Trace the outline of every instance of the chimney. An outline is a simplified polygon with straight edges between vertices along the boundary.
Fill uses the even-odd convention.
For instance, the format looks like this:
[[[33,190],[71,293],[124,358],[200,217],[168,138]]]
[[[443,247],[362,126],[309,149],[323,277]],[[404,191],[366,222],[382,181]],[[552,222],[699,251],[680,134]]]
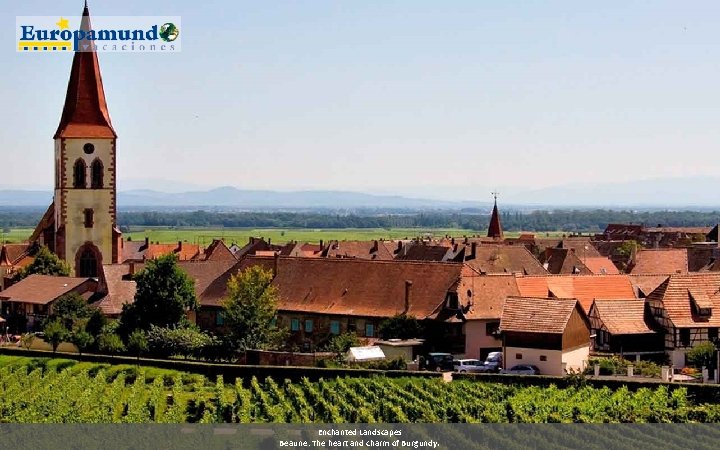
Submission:
[[[267,242],[269,246],[270,244],[271,246],[271,238],[268,238]]]
[[[455,243],[455,238],[453,238],[455,237],[451,238],[451,245],[453,245],[454,247]]]
[[[146,249],[149,248],[150,240],[149,242],[149,237],[145,237],[145,245],[144,245]]]
[[[279,253],[277,252],[274,253],[273,270],[273,278],[277,277],[278,271]]]
[[[183,246],[183,242],[182,241],[178,241],[178,250],[181,251]]]
[[[411,290],[413,283],[412,281],[406,279],[405,284],[405,290],[404,309],[403,314],[407,314],[409,311],[411,304]]]
[[[477,243],[478,242],[472,242],[471,245],[471,251],[469,259],[472,260],[476,259]]]
[[[378,251],[379,249],[379,244],[377,240],[374,240],[373,246],[371,250],[371,253],[374,253]]]
[[[398,242],[397,249],[396,253],[399,253],[403,248],[403,242],[399,240]]]
[[[464,236],[464,244],[467,244],[469,241],[467,236]]]
[[[253,244],[254,243],[254,239],[251,235],[251,237],[249,237],[249,241],[248,242],[249,244]]]
[[[324,248],[324,241],[321,239],[319,242],[319,246],[321,250],[321,252]]]

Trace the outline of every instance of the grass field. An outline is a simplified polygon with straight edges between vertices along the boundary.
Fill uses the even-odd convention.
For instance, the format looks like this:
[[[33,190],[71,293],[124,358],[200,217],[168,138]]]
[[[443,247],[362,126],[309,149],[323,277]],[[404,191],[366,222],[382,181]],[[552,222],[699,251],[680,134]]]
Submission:
[[[134,240],[142,240],[147,236],[152,242],[170,243],[184,241],[206,245],[218,238],[224,239],[228,243],[235,243],[243,244],[247,242],[249,237],[263,237],[275,243],[284,243],[288,241],[308,242],[316,243],[322,240],[326,242],[332,240],[349,240],[400,239],[431,235],[435,237],[442,237],[446,235],[457,237],[479,235],[484,235],[484,232],[462,229],[438,229],[404,228],[387,229],[379,228],[345,229],[289,229],[269,228],[262,229],[252,228],[180,228],[158,227],[130,227],[131,233],[124,233],[124,239],[130,237]],[[0,242],[21,242],[27,239],[34,230],[27,228],[16,228],[0,235]],[[563,232],[537,233],[543,236],[558,236]],[[519,236],[519,232],[505,232],[506,237]]]

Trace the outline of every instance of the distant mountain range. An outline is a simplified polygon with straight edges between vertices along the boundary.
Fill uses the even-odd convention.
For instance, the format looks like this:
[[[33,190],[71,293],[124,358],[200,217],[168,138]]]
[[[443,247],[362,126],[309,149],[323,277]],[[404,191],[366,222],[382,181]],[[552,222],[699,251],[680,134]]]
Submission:
[[[118,192],[118,204],[121,209],[214,208],[259,210],[368,209],[403,209],[420,210],[443,209],[448,210],[475,209],[486,210],[490,204],[486,197],[478,201],[458,200],[452,199],[473,197],[470,193],[483,193],[491,190],[475,186],[434,188],[427,186],[417,189],[417,196],[412,189],[403,189],[404,195],[373,194],[331,190],[281,191],[241,189],[233,187],[222,187],[211,189],[196,188],[190,191],[169,193],[150,189],[136,189]],[[608,208],[667,209],[720,209],[720,178],[712,177],[693,178],[687,177],[633,181],[621,183],[573,184],[535,189],[512,187],[500,188],[500,202],[505,209],[543,209],[576,207],[581,208],[603,207]],[[51,200],[53,194],[48,191],[34,190],[0,189],[0,206],[46,207]]]
[[[219,188],[178,193],[166,193],[153,190],[131,190],[118,192],[118,206],[123,209],[138,207],[145,209],[153,207],[162,208],[179,208],[183,207],[206,208],[216,207],[246,209],[306,209],[371,208],[394,209],[458,209],[478,207],[478,203],[432,200],[389,195],[379,195],[340,191],[306,191],[284,192],[265,190],[243,190],[232,187]],[[0,206],[47,206],[52,198],[52,193],[47,191],[0,190]]]

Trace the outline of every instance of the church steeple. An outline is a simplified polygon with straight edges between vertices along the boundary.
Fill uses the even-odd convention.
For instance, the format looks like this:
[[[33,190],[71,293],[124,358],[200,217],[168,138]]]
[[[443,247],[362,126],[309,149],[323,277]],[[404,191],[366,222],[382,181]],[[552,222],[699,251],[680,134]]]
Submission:
[[[494,205],[489,225],[488,230],[487,236],[491,238],[502,239],[503,237],[503,233],[498,210],[497,203],[497,199],[498,193],[493,191]]]
[[[62,116],[54,138],[117,138],[116,134],[112,126],[104,92],[97,54],[94,50],[82,46],[92,45],[92,41],[81,41],[77,44],[81,47],[76,49],[73,60]],[[92,29],[87,1],[85,3],[80,30],[88,32]]]

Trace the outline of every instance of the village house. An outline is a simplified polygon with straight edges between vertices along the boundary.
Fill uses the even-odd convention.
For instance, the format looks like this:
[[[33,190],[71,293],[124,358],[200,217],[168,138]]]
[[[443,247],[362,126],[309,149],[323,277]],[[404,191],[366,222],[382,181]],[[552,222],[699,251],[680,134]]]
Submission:
[[[623,300],[636,298],[636,292],[629,275],[577,275],[573,276],[563,275],[539,276],[524,276],[516,275],[518,288],[522,297],[559,298],[573,298],[577,299],[585,313],[589,312],[592,302],[596,299],[616,299]]]
[[[29,244],[5,244],[0,247],[0,291],[9,286],[11,277],[19,270],[30,264],[34,258],[30,255],[31,247]]]
[[[679,367],[686,366],[686,354],[693,347],[703,342],[715,342],[718,338],[718,330],[720,326],[720,273],[700,273],[671,275],[646,298],[654,320],[665,332],[664,348],[672,364]]]
[[[469,358],[475,358],[484,360],[490,352],[502,351],[502,341],[499,329],[505,299],[510,296],[520,296],[515,277],[510,274],[503,274],[466,277],[465,282],[469,285],[469,289],[472,294],[468,306],[464,312],[465,322],[464,326],[465,342],[464,357]]]
[[[561,299],[508,297],[504,304],[500,326],[503,342],[503,358],[506,369],[518,364],[536,365],[539,369],[541,374],[562,376],[569,372],[584,370],[589,356],[590,323],[585,313],[576,299]]]
[[[664,354],[664,336],[662,330],[656,326],[650,312],[649,307],[643,299],[614,300],[606,300],[596,299],[590,309],[589,318],[593,336],[593,350],[601,352],[607,352],[620,355],[626,358],[647,359],[658,359],[662,362]]]
[[[64,295],[71,293],[77,293],[90,302],[97,290],[97,280],[91,278],[61,277],[33,274],[0,292],[0,303],[3,317],[7,319],[9,327],[15,332],[38,331],[43,321],[48,315],[52,314],[54,302]]]

